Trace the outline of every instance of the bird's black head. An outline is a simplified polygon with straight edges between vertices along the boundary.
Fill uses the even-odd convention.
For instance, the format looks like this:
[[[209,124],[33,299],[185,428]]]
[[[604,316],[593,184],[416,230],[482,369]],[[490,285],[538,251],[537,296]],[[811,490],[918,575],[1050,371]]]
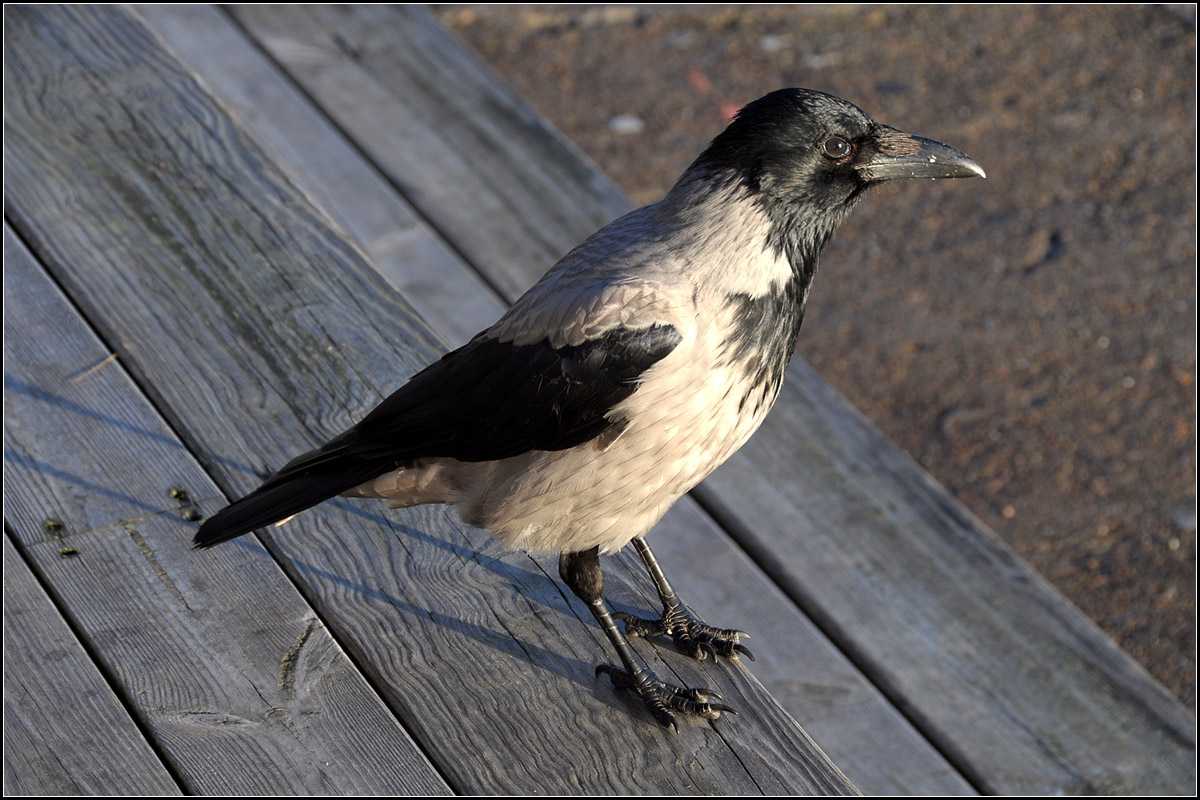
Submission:
[[[965,153],[935,141],[905,133],[875,122],[858,107],[840,98],[812,90],[794,88],[775,91],[747,105],[688,169],[690,174],[706,174],[723,182],[735,181],[759,200],[767,212],[813,257],[866,189],[883,181],[907,178],[947,178],[985,176],[981,167]]]
[[[811,90],[794,88],[775,91],[745,106],[692,166],[734,173],[752,192],[765,194],[778,201],[814,196],[823,203],[852,202],[866,187],[886,180],[922,177],[929,178],[984,177],[984,172],[974,160],[957,149],[877,123],[856,106],[835,96]]]

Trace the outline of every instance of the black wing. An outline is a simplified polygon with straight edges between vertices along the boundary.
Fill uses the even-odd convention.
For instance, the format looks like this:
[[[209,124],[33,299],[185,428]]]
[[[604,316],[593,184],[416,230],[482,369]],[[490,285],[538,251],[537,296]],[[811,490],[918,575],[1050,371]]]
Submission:
[[[449,457],[464,461],[485,461],[506,458],[533,450],[562,450],[590,441],[617,423],[607,413],[634,392],[639,376],[677,347],[681,337],[675,328],[666,324],[637,329],[618,328],[580,345],[553,348],[548,340],[520,346],[481,335],[420,372],[367,415],[360,423],[319,448],[295,458],[256,490],[208,520],[196,535],[194,546],[206,547],[288,517],[398,467],[422,458]]]
[[[605,415],[635,391],[637,378],[676,347],[681,337],[672,326],[657,325],[641,329],[615,329],[602,337],[576,346],[552,348],[547,341],[519,346],[479,337],[422,371],[382,403],[357,425],[358,439],[350,449],[359,456],[382,456],[399,464],[421,457],[446,456],[465,461],[483,461],[505,458],[531,450],[561,450],[587,442],[615,423]]]

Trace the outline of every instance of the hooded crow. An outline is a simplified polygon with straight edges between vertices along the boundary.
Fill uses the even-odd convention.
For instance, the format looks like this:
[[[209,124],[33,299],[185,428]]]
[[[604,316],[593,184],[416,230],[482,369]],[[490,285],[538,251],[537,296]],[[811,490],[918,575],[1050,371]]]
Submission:
[[[456,506],[466,523],[488,530],[507,547],[560,553],[560,576],[596,617],[623,664],[598,666],[617,687],[635,690],[661,725],[676,727],[675,712],[714,719],[730,709],[714,691],[678,687],[660,680],[633,651],[625,635],[666,635],[693,657],[750,655],[739,631],[711,628],[690,613],[671,588],[643,538],[671,505],[735,452],[759,426],[777,397],[792,354],[821,248],[868,188],[892,179],[985,177],[978,163],[957,149],[876,123],[855,105],[821,92],[785,88],[749,104],[689,167],[663,200],[615,220],[570,252],[490,327],[420,372],[353,427],[288,463],[255,491],[209,518],[196,533],[195,547],[208,547],[287,518],[335,496],[386,498],[394,508],[433,503]],[[661,595],[663,616],[648,620],[607,611],[598,556],[633,542]]]

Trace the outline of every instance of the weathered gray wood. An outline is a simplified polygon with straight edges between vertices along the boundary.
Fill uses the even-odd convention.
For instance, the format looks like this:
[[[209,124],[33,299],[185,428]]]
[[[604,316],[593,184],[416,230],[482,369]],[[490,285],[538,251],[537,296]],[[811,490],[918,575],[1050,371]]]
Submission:
[[[178,795],[182,792],[119,701],[6,536],[3,543],[4,704],[4,795]],[[65,551],[60,557],[71,558]]]
[[[431,336],[362,259],[132,18],[112,8],[24,7],[12,13],[22,26],[6,51],[7,208],[53,272],[186,439],[202,451],[225,487],[243,491],[256,481],[245,473],[274,464],[342,426],[437,351]],[[451,523],[443,509],[417,509],[382,516],[375,504],[338,503],[304,515],[266,537],[337,638],[369,674],[455,788],[467,792],[688,792],[723,793],[846,792],[852,787],[738,665],[699,665],[674,655],[650,661],[667,676],[711,685],[733,697],[753,697],[753,714],[685,726],[677,737],[659,729],[636,705],[604,688],[592,675],[592,663],[605,657],[598,628],[580,625],[557,584],[526,555],[494,553],[484,534]],[[178,555],[178,582],[210,555]],[[226,546],[230,559],[250,546]]]
[[[409,200],[476,267],[485,262],[492,266],[484,275],[510,301],[588,234],[630,209],[629,200],[564,137],[552,128],[425,10],[414,6],[310,6],[290,8],[257,5],[234,7],[234,14],[291,73]]]
[[[733,530],[744,532],[757,557],[954,760],[982,788],[998,792],[1111,791],[1188,791],[1194,783],[1192,717],[1053,590],[1037,579],[945,493],[913,490],[929,478],[869,430],[855,412],[802,369],[789,383],[772,423],[735,462],[696,493]],[[511,105],[507,88],[495,88],[496,102],[477,102],[467,115],[447,100],[460,92],[479,99],[495,83],[419,9],[366,8],[310,9],[296,15],[261,6],[235,10],[238,17],[429,219],[455,235],[483,218],[498,237],[538,219],[540,250],[462,246],[462,252],[507,294],[532,282],[566,243],[576,241],[621,204],[562,205],[571,212],[555,217],[537,216],[545,198],[473,193],[448,199],[438,190],[436,174],[476,174],[490,132],[518,125],[529,112]],[[435,99],[421,105],[420,121],[458,154],[442,152],[435,176],[410,160],[407,130],[392,125],[411,95],[424,93]],[[532,163],[539,174],[567,175],[546,162],[555,155],[518,137],[488,163],[488,185],[503,187],[524,181],[524,166]],[[844,458],[820,430],[804,431],[806,407],[820,397],[832,428],[867,438],[874,457],[861,448]],[[783,441],[791,448],[753,469],[763,446],[778,449]],[[864,479],[872,468],[884,469],[875,482]],[[932,559],[934,574],[913,568]]]
[[[494,321],[505,307],[496,294],[456,253],[417,216],[413,209],[281,72],[216,7],[205,4],[141,5],[134,11],[150,23],[172,50],[212,88],[227,109],[239,119],[277,163],[296,176],[303,191],[335,221],[366,254],[374,266],[427,318],[440,320],[436,328],[451,346],[462,345],[482,327],[478,320]]]
[[[175,436],[135,388],[117,359],[102,345],[20,243],[6,230],[4,353],[6,369],[5,440],[6,519],[25,556],[39,569],[106,672],[121,682],[122,696],[189,792],[225,794],[266,793],[447,793],[443,782],[269,556],[253,541],[199,560],[187,546],[195,523],[182,518],[194,505],[169,496],[180,487],[206,512],[220,507],[221,496]],[[122,743],[121,733],[79,721],[72,706],[89,694],[46,662],[54,683],[27,684],[48,717],[51,707],[63,709],[53,723],[77,732],[84,757],[97,760],[95,781],[108,780],[107,742]],[[161,776],[151,772],[130,774],[140,782],[123,791],[153,795]],[[14,675],[5,669],[6,693]],[[89,753],[90,738],[103,741]],[[45,519],[61,527],[47,530]]]
[[[710,480],[707,497],[718,518],[741,529],[741,541],[803,607],[808,608],[908,712],[985,791],[1021,794],[1054,790],[1071,793],[1188,793],[1195,782],[1195,719],[1144,670],[871,425],[805,365],[796,364],[787,380],[786,397],[755,440]],[[778,481],[779,474],[803,476],[802,480]]]
[[[716,624],[753,627],[754,672],[860,789],[869,794],[962,794],[972,789],[878,692],[690,499],[686,499],[655,529],[655,550],[669,566],[671,578],[694,608]],[[392,238],[382,223],[370,231],[354,223],[357,218],[374,220],[377,206],[405,207],[390,186],[377,191],[369,166],[340,137],[315,135],[329,123],[222,13],[209,6],[150,6],[137,9],[169,46],[206,83],[259,141],[272,142],[300,188],[327,206],[364,250],[370,251],[370,237]],[[476,281],[463,281],[437,258],[426,262],[410,261],[404,267],[435,294],[438,302],[420,304],[421,312],[434,328],[453,341],[455,330],[478,330],[496,319],[502,305]],[[330,172],[364,176],[353,181],[330,181]],[[648,597],[639,608],[654,608],[654,601]],[[409,225],[398,213],[396,225]],[[404,235],[420,235],[406,227]]]
[[[649,541],[677,591],[703,617],[715,624],[748,629],[751,635],[747,643],[757,659],[747,666],[778,702],[792,714],[860,790],[869,795],[943,795],[976,794],[972,787],[914,728],[794,604],[695,502],[685,498],[656,527]],[[638,607],[643,611],[655,607],[652,591]]]

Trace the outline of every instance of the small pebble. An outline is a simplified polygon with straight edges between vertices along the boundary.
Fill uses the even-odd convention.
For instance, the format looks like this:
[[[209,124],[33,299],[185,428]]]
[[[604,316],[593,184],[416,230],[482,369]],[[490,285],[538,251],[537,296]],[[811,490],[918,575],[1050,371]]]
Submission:
[[[761,51],[768,52],[773,52],[781,50],[789,46],[793,38],[789,35],[765,35],[759,38],[759,46]]]
[[[640,133],[644,130],[645,124],[640,118],[630,115],[618,115],[610,120],[609,125],[610,129],[615,133],[622,135],[631,135]]]

